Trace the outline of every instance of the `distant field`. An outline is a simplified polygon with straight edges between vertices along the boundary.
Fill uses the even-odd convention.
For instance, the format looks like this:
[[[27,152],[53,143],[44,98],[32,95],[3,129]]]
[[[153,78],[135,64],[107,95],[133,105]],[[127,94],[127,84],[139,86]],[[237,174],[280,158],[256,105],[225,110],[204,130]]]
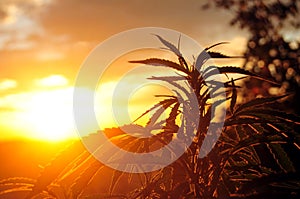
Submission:
[[[0,142],[0,180],[5,178],[12,177],[27,177],[34,178],[38,177],[40,172],[45,165],[54,158],[56,154],[66,147],[71,141],[65,142],[52,142],[26,141],[7,141],[5,142]]]

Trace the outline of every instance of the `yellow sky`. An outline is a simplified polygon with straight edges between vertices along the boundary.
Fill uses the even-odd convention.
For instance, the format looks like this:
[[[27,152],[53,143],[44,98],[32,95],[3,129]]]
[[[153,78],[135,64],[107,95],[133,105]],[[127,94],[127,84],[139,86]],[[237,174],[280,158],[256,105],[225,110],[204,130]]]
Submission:
[[[36,139],[57,140],[76,136],[76,129],[73,122],[72,109],[72,98],[74,81],[81,65],[92,49],[96,47],[100,42],[117,33],[133,28],[149,26],[169,28],[179,31],[197,40],[201,45],[206,46],[222,41],[231,41],[230,45],[217,49],[236,55],[244,51],[247,34],[234,27],[229,27],[228,24],[232,16],[229,12],[214,9],[206,11],[201,10],[202,1],[196,0],[164,0],[143,1],[135,0],[129,1],[113,0],[109,1],[95,0],[88,1],[74,0],[0,0],[0,7],[0,112],[0,140],[24,138]],[[141,95],[133,95],[131,101],[131,117],[135,117],[142,112],[141,108],[149,108],[153,100],[154,91],[161,92],[167,92],[163,88],[155,86],[141,89]],[[118,75],[110,73],[99,86],[99,90],[104,89],[107,95],[101,96],[96,109],[102,113],[111,113],[110,106],[111,91],[115,86]],[[108,127],[114,124],[110,116],[98,114],[99,118],[102,122],[103,127]],[[87,120],[87,134],[98,129],[89,125]],[[125,63],[119,60],[114,63],[116,68]],[[147,91],[149,96],[145,98],[141,98]],[[144,58],[154,55],[148,52]],[[150,69],[143,74],[152,74]],[[83,92],[94,92],[87,89]]]

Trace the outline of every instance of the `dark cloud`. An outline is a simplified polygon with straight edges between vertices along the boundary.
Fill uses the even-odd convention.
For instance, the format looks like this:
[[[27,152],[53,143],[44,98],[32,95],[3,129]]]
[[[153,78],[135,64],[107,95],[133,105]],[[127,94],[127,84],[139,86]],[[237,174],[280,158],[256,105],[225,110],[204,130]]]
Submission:
[[[98,41],[108,37],[113,34],[132,28],[147,26],[156,26],[174,29],[188,34],[197,35],[202,35],[209,34],[209,37],[219,34],[226,34],[220,32],[228,24],[230,17],[229,13],[213,10],[205,11],[201,10],[202,1],[196,0],[190,0],[186,1],[178,0],[157,0],[147,1],[133,0],[129,1],[113,0],[109,1],[93,0],[88,1],[74,0],[65,0],[63,1],[57,1],[48,6],[46,10],[38,19],[45,29],[53,34],[66,34],[71,35],[74,39],[88,41],[94,40]],[[229,34],[233,33],[229,29]]]
[[[4,8],[0,7],[0,22],[6,19],[7,15],[7,12]]]
[[[0,20],[6,17],[15,16],[17,20],[8,26],[0,25],[0,56],[1,60],[0,67],[2,76],[22,80],[22,85],[26,85],[26,81],[30,78],[33,78],[52,73],[63,74],[72,79],[76,78],[76,73],[84,59],[92,49],[100,42],[114,34],[133,28],[148,26],[164,27],[177,30],[190,36],[205,46],[222,41],[231,41],[241,33],[236,29],[228,26],[231,16],[225,11],[211,9],[204,12],[201,8],[203,1],[195,0],[153,0],[149,1],[133,0],[128,1],[120,0],[112,0],[108,1],[100,0],[88,0],[90,1],[76,0],[0,0]],[[17,8],[18,13],[7,12],[8,5]]]
[[[97,43],[116,33],[137,27],[154,26],[174,29],[189,35],[202,42],[209,40],[214,40],[215,38],[226,39],[234,37],[237,29],[231,28],[227,29],[231,16],[226,12],[212,9],[205,11],[200,8],[204,2],[197,0],[189,0],[185,1],[181,0],[157,0],[147,1],[133,0],[129,1],[117,0],[103,1],[105,0],[91,0],[87,1],[77,0],[66,0],[62,1],[56,0],[2,0],[0,3],[0,20],[9,17],[19,17],[20,23],[15,25],[18,34],[31,30],[26,39],[33,35],[40,40],[46,40],[51,41],[55,37],[68,36],[72,42],[82,41],[95,42]],[[21,19],[28,19],[26,23],[30,20],[35,27],[22,27],[23,31],[17,28],[25,24]],[[9,6],[17,8],[19,16],[7,11]],[[5,33],[11,35],[15,30],[10,30]],[[42,30],[43,34],[37,30]],[[1,35],[1,26],[0,28],[0,37]]]

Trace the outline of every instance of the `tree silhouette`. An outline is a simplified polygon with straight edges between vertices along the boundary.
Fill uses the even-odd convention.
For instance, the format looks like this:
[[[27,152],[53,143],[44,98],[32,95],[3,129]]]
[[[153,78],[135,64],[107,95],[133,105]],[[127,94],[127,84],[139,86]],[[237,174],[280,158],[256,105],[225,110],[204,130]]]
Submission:
[[[300,18],[298,12],[300,4],[299,0],[274,1],[260,0],[247,1],[245,0],[213,0],[203,6],[206,9],[214,4],[217,8],[225,9],[235,13],[234,17],[231,21],[230,25],[238,25],[242,29],[247,29],[250,34],[247,44],[247,49],[244,54],[246,58],[243,67],[251,71],[261,74],[267,78],[271,78],[279,84],[277,87],[267,82],[263,82],[255,80],[247,81],[244,96],[250,98],[262,95],[270,95],[282,94],[290,92],[295,93],[284,105],[285,110],[293,111],[298,114],[300,113],[300,105],[298,101],[300,98],[300,46],[299,39],[291,38],[296,36],[296,31],[300,26]]]

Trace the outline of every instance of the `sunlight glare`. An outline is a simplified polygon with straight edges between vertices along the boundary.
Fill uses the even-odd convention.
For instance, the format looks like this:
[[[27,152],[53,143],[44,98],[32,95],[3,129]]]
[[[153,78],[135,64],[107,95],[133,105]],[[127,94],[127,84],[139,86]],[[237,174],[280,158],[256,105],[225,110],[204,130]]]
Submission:
[[[36,84],[39,86],[45,87],[49,87],[66,86],[68,83],[68,81],[64,76],[60,75],[50,75],[52,76],[48,76],[48,77],[37,80],[36,79]]]
[[[35,138],[41,139],[45,139],[49,141],[54,141],[63,140],[69,138],[75,138],[76,136],[73,126],[72,111],[72,88],[67,88],[65,89],[54,90],[52,91],[38,92],[32,95],[31,99],[28,103],[24,115],[25,119],[27,120],[31,127]]]

